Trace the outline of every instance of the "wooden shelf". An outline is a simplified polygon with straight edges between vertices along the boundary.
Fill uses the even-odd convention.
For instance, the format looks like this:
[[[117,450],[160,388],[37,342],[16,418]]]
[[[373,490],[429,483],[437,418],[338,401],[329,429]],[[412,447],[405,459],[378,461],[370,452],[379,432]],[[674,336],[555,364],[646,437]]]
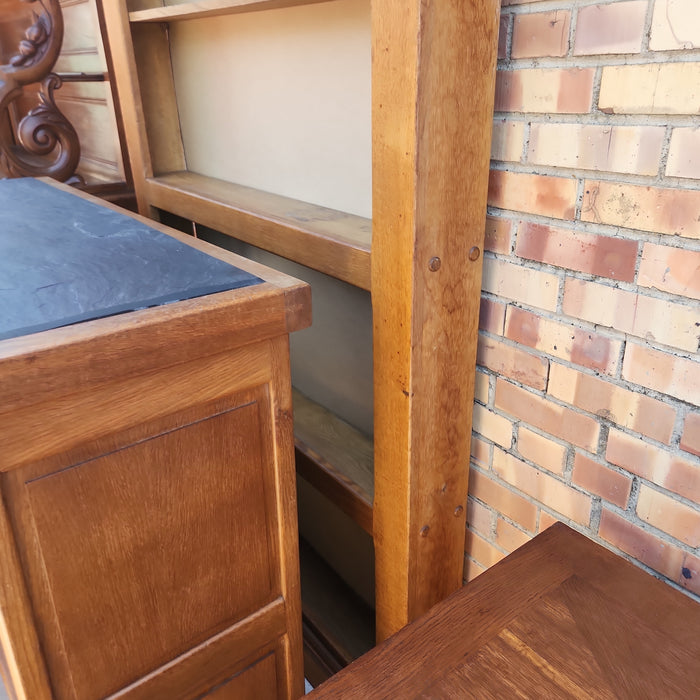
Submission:
[[[186,218],[366,290],[370,289],[371,220],[365,218],[186,171],[181,171],[146,179],[146,194],[151,205]]]
[[[166,5],[157,7],[133,11],[129,13],[129,19],[131,23],[152,22],[164,22],[203,18],[207,17],[275,9],[326,2],[330,0],[202,0],[177,4],[170,4],[166,1]]]
[[[371,535],[372,531],[373,473],[373,445],[370,439],[332,413],[295,390],[293,396],[297,472]]]
[[[323,560],[308,543],[300,539],[300,568],[302,599],[305,673],[314,686],[337,672],[373,647],[375,643],[374,611],[350,589],[347,585]]]

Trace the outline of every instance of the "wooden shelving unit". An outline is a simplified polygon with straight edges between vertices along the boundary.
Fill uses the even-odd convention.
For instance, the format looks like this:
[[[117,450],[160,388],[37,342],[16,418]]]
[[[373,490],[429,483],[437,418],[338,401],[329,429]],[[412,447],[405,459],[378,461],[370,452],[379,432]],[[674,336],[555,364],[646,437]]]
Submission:
[[[207,0],[169,5],[153,0],[136,0],[128,9],[122,1],[105,3],[104,11],[141,213],[154,216],[160,208],[310,267],[371,292],[374,333],[374,442],[302,395],[295,396],[297,468],[300,474],[373,536],[376,555],[377,637],[385,638],[461,585],[473,390],[494,87],[499,0],[471,0],[461,3],[372,0],[372,68],[373,214],[372,221],[187,171],[172,75],[167,22],[309,4],[325,0]]]

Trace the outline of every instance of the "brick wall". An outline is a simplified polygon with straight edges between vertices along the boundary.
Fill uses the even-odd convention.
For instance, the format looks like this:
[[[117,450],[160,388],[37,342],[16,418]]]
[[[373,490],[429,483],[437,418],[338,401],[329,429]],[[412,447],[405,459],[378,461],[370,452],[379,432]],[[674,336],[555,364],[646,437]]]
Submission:
[[[469,580],[559,519],[700,599],[700,367],[698,351],[700,309],[700,0],[503,0],[481,315],[464,580]]]

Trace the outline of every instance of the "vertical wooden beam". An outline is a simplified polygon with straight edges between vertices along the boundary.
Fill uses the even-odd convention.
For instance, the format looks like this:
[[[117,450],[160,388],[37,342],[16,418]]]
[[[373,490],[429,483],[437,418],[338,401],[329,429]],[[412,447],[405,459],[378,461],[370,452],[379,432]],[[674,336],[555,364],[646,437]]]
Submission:
[[[372,265],[375,384],[375,479],[374,530],[376,558],[377,637],[382,640],[460,586],[462,577],[470,439],[495,73],[499,0],[372,0],[373,224]]]

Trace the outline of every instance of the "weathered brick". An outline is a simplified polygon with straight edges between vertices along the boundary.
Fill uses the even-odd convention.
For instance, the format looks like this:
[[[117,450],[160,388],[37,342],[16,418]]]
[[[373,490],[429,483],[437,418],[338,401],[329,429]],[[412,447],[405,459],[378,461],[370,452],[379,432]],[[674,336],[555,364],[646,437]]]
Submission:
[[[485,567],[488,568],[496,563],[505,557],[504,553],[497,549],[489,542],[473,532],[468,530],[466,535],[465,546],[466,553],[472,558]]]
[[[482,436],[496,443],[505,447],[510,447],[512,440],[512,432],[513,428],[511,422],[505,418],[476,403],[473,408],[472,426],[473,430]]]
[[[540,123],[532,125],[527,157],[527,162],[542,165],[644,175],[656,175],[659,169],[661,153],[665,131],[665,127],[645,126],[620,126]]]
[[[628,342],[626,346],[622,374],[624,378],[631,382],[677,398],[697,406],[700,395],[700,362],[693,360],[679,357],[633,343]]]
[[[695,49],[700,48],[700,6],[696,0],[655,0],[654,11],[650,35],[650,49],[654,51],[689,49]]]
[[[669,444],[672,436],[675,420],[676,412],[673,406],[640,393],[631,391],[610,382],[575,370],[556,363],[551,363],[547,392],[560,400],[654,439]]]
[[[688,590],[700,596],[700,558],[689,553],[687,553],[682,563],[681,570],[681,574],[675,581]]]
[[[499,375],[503,375],[534,388],[542,389],[546,387],[548,371],[548,360],[520,349],[481,335],[477,347],[477,364],[486,367]]]
[[[658,63],[637,65],[603,66],[602,79],[598,106],[601,111],[620,114],[681,114],[692,115],[700,113],[700,62],[678,62],[676,63]]]
[[[530,430],[521,425],[518,429],[517,442],[517,447],[518,451],[522,457],[552,472],[562,475],[567,451],[565,447]]]
[[[575,179],[495,170],[491,170],[488,189],[488,202],[490,206],[563,219],[572,219],[575,211],[577,183]]]
[[[511,491],[488,476],[475,470],[471,470],[469,480],[469,494],[501,513],[527,530],[534,532],[537,519],[537,509],[534,504],[521,496]]]
[[[523,122],[513,121],[502,118],[496,118],[493,123],[491,150],[491,158],[495,160],[503,161],[520,162],[523,149],[525,125]]]
[[[688,506],[643,484],[638,497],[637,514],[641,519],[691,547],[700,547],[700,510]]]
[[[484,537],[490,537],[492,530],[493,516],[493,512],[488,508],[472,498],[469,498],[467,505],[467,523],[470,528]]]
[[[479,329],[498,335],[503,335],[506,304],[482,297],[480,303]]]
[[[569,69],[541,69],[499,70],[496,77],[495,112],[555,113],[566,114],[589,113],[592,104],[594,69],[586,68],[573,68]]]
[[[550,514],[546,511],[540,509],[538,529],[538,534],[544,531],[556,523],[560,522],[560,518],[558,518]]]
[[[495,540],[498,546],[510,553],[517,549],[521,546],[530,541],[531,536],[501,518],[497,518],[496,535]]]
[[[552,311],[556,309],[559,287],[559,277],[550,273],[528,268],[501,260],[497,260],[486,258],[483,265],[482,288],[486,292],[528,305]]]
[[[495,403],[498,408],[549,434],[583,448],[590,452],[596,452],[599,435],[599,424],[593,419],[561,406],[499,378],[497,379]]]
[[[506,254],[510,253],[511,247],[510,239],[511,241],[512,221],[498,217],[486,216],[485,239],[484,245],[485,249],[493,252]]]
[[[633,524],[620,515],[603,508],[599,529],[599,535],[605,540],[656,571],[673,580],[678,579],[684,558],[684,551],[662,540],[650,533]]]
[[[502,0],[501,5],[504,6],[502,7],[519,5],[531,3],[534,0]]]
[[[466,584],[467,583],[473,580],[486,570],[483,566],[466,556],[464,557],[463,580]]]
[[[511,58],[523,58],[547,56],[558,57],[565,56],[568,50],[568,39],[571,15],[568,10],[556,10],[549,12],[533,13],[516,15],[514,19],[511,53]]]
[[[608,327],[654,342],[693,352],[697,350],[700,325],[700,308],[680,304],[614,288],[609,286],[570,278],[565,284],[563,303],[563,310],[565,314],[600,325]],[[506,336],[508,333],[508,319],[506,319]]]
[[[489,376],[483,372],[477,371],[475,374],[475,399],[484,404],[488,403],[489,385]]]
[[[521,222],[519,226],[515,251],[516,255],[529,259],[602,277],[633,282],[639,242],[633,240],[589,234],[578,231],[558,228],[530,222]]]
[[[693,128],[688,127],[684,128],[675,128],[672,133],[669,153],[667,162],[666,175],[685,178],[700,179],[700,127]]]
[[[569,519],[584,525],[588,525],[590,520],[591,498],[544,472],[530,466],[501,450],[495,449],[493,459],[493,469],[500,477],[518,489]]]
[[[510,305],[507,310],[506,318],[505,337],[538,350],[573,363],[610,374],[614,373],[618,366],[621,347],[620,341],[613,340],[603,335],[547,319],[530,312]]]
[[[700,502],[700,467],[690,460],[657,447],[646,441],[640,440],[614,429],[609,434],[606,450],[606,460],[661,487],[678,494],[692,501]]]
[[[497,53],[497,59],[503,59],[507,58],[507,35],[510,23],[511,15],[505,14],[501,14],[499,24],[499,29]]]
[[[599,496],[609,502],[614,504],[623,509],[627,507],[632,485],[632,479],[593,460],[578,452],[575,457],[572,481],[583,489]]]
[[[683,432],[680,442],[680,447],[687,452],[700,456],[700,413],[690,413],[685,417]]]
[[[610,4],[589,6],[581,8],[578,13],[574,51],[575,55],[639,53],[641,48],[647,5],[647,0],[637,0],[630,2],[617,2]]]
[[[696,299],[700,299],[700,251],[694,251],[649,243],[645,243],[643,249],[638,275],[638,285],[653,288],[673,294]]]
[[[700,191],[672,189],[633,185],[610,182],[586,181],[581,220],[698,239],[700,237]]]
[[[491,445],[483,440],[479,439],[476,435],[472,434],[471,439],[470,456],[473,463],[486,469],[489,469],[491,458]]]

